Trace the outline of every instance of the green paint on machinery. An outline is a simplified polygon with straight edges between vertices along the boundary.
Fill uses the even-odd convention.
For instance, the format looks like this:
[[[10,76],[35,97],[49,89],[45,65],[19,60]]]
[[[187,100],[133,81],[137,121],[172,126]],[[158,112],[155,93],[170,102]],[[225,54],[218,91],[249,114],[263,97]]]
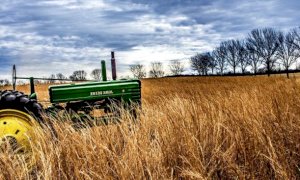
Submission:
[[[53,85],[49,87],[49,95],[52,106],[48,107],[45,111],[62,110],[71,110],[75,112],[84,111],[84,113],[90,113],[94,108],[100,109],[104,109],[105,112],[111,112],[110,106],[114,103],[120,105],[125,105],[122,107],[129,107],[133,104],[141,105],[141,82],[135,79],[133,80],[116,80],[116,69],[115,64],[114,52],[111,53],[112,77],[113,81],[107,81],[106,69],[106,65],[104,60],[101,61],[102,81],[92,81],[76,83],[73,82],[69,84]],[[46,78],[37,78],[29,77],[31,78],[17,77],[16,74],[16,69],[14,65],[13,72],[13,87],[15,87],[16,79],[26,79],[30,80],[31,93],[30,97],[33,99],[37,99],[37,96],[35,92],[34,83],[34,79],[43,80]],[[59,79],[45,79],[47,80],[57,80]],[[64,79],[65,82],[69,80]]]
[[[130,107],[133,103],[139,105],[140,105],[141,101],[141,84],[139,80],[117,80],[111,81],[81,83],[60,85],[52,86],[49,87],[49,94],[51,103],[56,104],[66,103],[65,109],[70,110],[70,109],[76,112],[80,111],[84,111],[85,113],[89,113],[95,108],[99,109],[103,109],[107,112],[111,112],[109,107],[112,103],[119,104],[123,104],[123,107]],[[57,104],[55,107],[59,107]]]
[[[1,149],[5,139],[10,142],[11,146],[4,145],[12,150],[21,148],[23,152],[30,152],[31,150],[28,144],[31,144],[34,137],[33,133],[35,128],[49,127],[52,133],[53,137],[56,137],[56,132],[53,127],[52,122],[47,121],[43,118],[44,111],[50,115],[65,115],[74,122],[75,127],[86,127],[86,125],[94,125],[106,123],[111,120],[115,123],[114,119],[120,121],[120,108],[126,108],[133,117],[137,117],[136,110],[141,104],[141,82],[138,80],[116,80],[116,72],[114,52],[111,52],[112,81],[107,81],[106,68],[105,61],[101,61],[102,77],[102,81],[93,81],[74,83],[74,79],[55,79],[28,77],[18,77],[16,71],[16,65],[13,66],[12,80],[13,90],[8,90],[0,91],[0,121],[4,123],[0,123],[0,140],[2,138]],[[49,107],[44,109],[41,104],[37,101],[37,94],[35,91],[35,80],[68,81],[73,81],[69,84],[55,85],[49,87],[50,102],[51,104]],[[16,79],[25,79],[30,81],[30,96],[26,95],[22,92],[16,91]],[[100,117],[95,115],[100,108]],[[39,126],[45,122],[48,126]]]
[[[79,83],[75,84],[71,84],[52,86],[49,87],[50,102],[53,103],[70,102],[75,101],[95,101],[108,98],[113,99],[122,100],[129,103],[130,101],[139,102],[141,97],[140,91],[141,85],[139,80],[121,80],[119,81],[99,82]]]

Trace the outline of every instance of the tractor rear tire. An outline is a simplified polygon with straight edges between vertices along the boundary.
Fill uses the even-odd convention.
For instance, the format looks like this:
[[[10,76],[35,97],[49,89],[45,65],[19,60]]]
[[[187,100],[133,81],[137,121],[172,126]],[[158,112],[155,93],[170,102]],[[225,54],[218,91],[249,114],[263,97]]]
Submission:
[[[0,147],[3,152],[2,146],[5,146],[5,150],[7,150],[7,143],[11,149],[15,149],[16,145],[22,151],[31,151],[30,147],[30,143],[34,140],[33,133],[35,128],[40,128],[43,121],[41,114],[43,110],[42,106],[34,99],[30,99],[28,96],[21,92],[9,90],[0,91]]]
[[[21,92],[17,91],[7,90],[3,90],[5,91],[0,91],[0,110],[5,109],[13,109],[21,111],[27,113],[34,116],[35,119],[40,123],[42,123],[43,120],[41,116],[41,112],[43,111],[42,105],[38,103],[35,99],[30,99],[28,96]]]

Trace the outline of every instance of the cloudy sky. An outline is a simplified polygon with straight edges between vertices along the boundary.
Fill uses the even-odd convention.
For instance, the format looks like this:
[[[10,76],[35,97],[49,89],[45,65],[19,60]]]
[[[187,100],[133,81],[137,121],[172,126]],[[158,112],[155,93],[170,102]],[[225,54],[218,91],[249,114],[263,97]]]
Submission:
[[[147,65],[153,61],[162,61],[166,67],[170,60],[179,59],[188,67],[189,57],[198,52],[210,51],[222,41],[234,38],[243,38],[254,28],[273,27],[286,31],[299,25],[300,13],[300,0],[295,0],[1,0],[0,7],[0,78],[11,78],[11,65],[17,63],[18,75],[41,77],[61,72],[68,76],[75,70],[83,69],[90,73],[92,69],[100,67],[100,60],[104,59],[109,63],[110,51],[116,51],[118,75],[125,76],[130,74],[128,70],[130,64],[140,63]]]

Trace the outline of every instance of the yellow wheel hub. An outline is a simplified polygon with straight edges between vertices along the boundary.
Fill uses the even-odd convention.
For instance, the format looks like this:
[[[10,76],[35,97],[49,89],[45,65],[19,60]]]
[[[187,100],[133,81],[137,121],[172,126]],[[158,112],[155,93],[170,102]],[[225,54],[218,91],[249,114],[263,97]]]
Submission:
[[[34,128],[38,126],[36,121],[28,114],[21,111],[16,110],[12,109],[2,109],[4,110],[0,110],[0,147],[3,151],[3,148],[7,148],[8,145],[10,149],[10,150],[23,152],[26,151],[31,151],[30,144],[30,142],[34,140]]]

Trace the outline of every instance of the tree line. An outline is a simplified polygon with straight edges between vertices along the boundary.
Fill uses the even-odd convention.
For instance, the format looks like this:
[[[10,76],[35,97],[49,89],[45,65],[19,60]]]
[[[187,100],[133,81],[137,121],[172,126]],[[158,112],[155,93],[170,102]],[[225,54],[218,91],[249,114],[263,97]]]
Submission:
[[[157,78],[165,76],[166,74],[164,70],[163,63],[161,62],[151,62],[150,67],[150,69],[148,73],[148,77],[155,78]],[[144,65],[140,64],[136,64],[134,65],[130,65],[130,70],[134,78],[138,78],[139,79],[147,77],[147,73]],[[183,63],[178,60],[172,60],[169,64],[170,75],[181,75],[184,71],[184,67]]]
[[[53,74],[52,74],[48,77],[42,77],[46,79],[45,80],[37,79],[35,80],[35,84],[47,84],[60,83],[64,83],[67,81],[83,81],[87,80],[87,72],[83,70],[76,70],[68,77],[61,73]],[[95,80],[101,80],[102,75],[101,70],[102,69],[94,69],[90,74],[91,78]],[[11,85],[11,82],[9,80],[5,79],[0,79],[0,86],[6,86]],[[28,84],[30,82],[19,80],[18,79],[17,84],[22,85]]]
[[[286,33],[272,28],[264,28],[262,29],[253,29],[245,39],[234,39],[221,42],[214,50],[210,52],[198,53],[190,58],[190,64],[191,70],[195,71],[198,75],[217,75],[234,74],[232,75],[241,74],[263,74],[265,73],[269,75],[276,71],[282,71],[281,66],[289,78],[289,71],[293,66],[299,68],[295,64],[300,56],[300,28],[293,29]],[[164,73],[161,62],[152,62],[148,74],[152,78],[160,77],[164,75]],[[146,77],[146,71],[143,65],[139,64],[129,66],[134,78],[142,78]],[[178,75],[182,74],[184,70],[183,65],[180,61],[172,61],[169,65],[171,75]]]
[[[208,52],[197,54],[191,58],[191,65],[192,69],[203,75],[207,75],[209,73],[222,75],[226,72],[235,74],[239,71],[242,74],[251,73],[255,74],[260,73],[265,73],[269,76],[273,71],[281,70],[281,66],[289,78],[289,71],[296,63],[300,56],[300,29],[298,28],[293,29],[286,33],[272,28],[266,28],[262,29],[255,29],[251,31],[245,39],[230,40],[221,42],[219,46],[215,48],[212,52]]]
[[[43,82],[48,83],[55,83],[58,79],[60,82],[64,82],[64,80],[79,81],[83,81],[87,80],[87,75],[88,75],[86,71],[84,70],[76,70],[68,77],[64,75],[61,73],[55,74],[51,74],[50,77],[47,78],[50,80],[43,80]],[[91,78],[95,80],[101,80],[102,76],[101,71],[101,69],[94,69],[90,74]]]

